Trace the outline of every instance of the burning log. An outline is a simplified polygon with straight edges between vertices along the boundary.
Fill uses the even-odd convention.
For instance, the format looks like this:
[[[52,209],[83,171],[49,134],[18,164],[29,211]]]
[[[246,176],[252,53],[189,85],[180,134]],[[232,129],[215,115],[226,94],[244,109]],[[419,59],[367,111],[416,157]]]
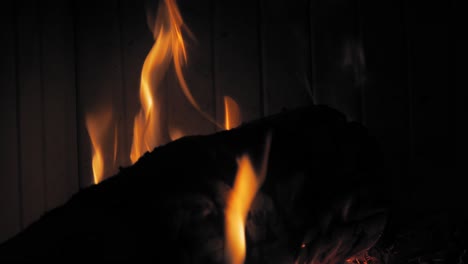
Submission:
[[[266,134],[272,134],[266,178],[251,206],[246,223],[247,263],[293,263],[295,259],[301,263],[339,263],[363,253],[376,243],[384,229],[386,218],[381,208],[385,186],[381,186],[381,155],[376,142],[359,123],[347,121],[341,113],[324,106],[312,106],[282,113],[245,124],[237,128],[205,136],[188,136],[156,148],[152,152],[144,154],[134,165],[120,169],[119,173],[98,184],[82,190],[71,198],[66,204],[49,212],[17,236],[0,246],[0,260],[92,259],[97,260],[151,260],[157,262],[169,260],[173,263],[222,263],[224,259],[224,214],[227,198],[232,188],[237,169],[236,159],[247,152],[254,166],[260,167]]]

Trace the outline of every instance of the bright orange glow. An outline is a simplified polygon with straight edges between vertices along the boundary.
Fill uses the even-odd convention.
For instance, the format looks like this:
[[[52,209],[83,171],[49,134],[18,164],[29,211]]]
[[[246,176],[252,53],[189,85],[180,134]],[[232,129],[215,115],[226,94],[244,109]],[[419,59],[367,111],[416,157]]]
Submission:
[[[111,125],[112,117],[112,110],[113,109],[109,108],[104,111],[96,114],[86,114],[86,125],[89,136],[91,140],[92,148],[92,166],[94,181],[95,184],[97,184],[103,180],[105,169],[104,144],[107,131],[108,132]]]
[[[225,117],[225,130],[229,130],[238,126],[241,124],[241,120],[240,111],[239,107],[235,100],[228,96],[224,96]]]
[[[269,152],[271,139],[270,135],[268,135],[261,169],[259,173],[255,172],[249,156],[246,154],[242,155],[238,160],[238,169],[232,191],[228,196],[227,205],[225,213],[225,257],[226,263],[235,264],[240,264],[244,263],[246,252],[245,229],[245,225],[248,212],[257,192],[263,183],[266,176],[266,168]]]

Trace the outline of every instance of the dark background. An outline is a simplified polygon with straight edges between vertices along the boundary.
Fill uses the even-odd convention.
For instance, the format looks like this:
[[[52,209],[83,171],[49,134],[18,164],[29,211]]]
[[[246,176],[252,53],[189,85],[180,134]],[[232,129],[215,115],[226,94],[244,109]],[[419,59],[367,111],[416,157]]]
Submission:
[[[437,2],[353,0],[260,0],[256,1],[178,0],[181,14],[196,39],[187,38],[188,62],[185,73],[192,92],[204,110],[222,123],[224,114],[222,96],[229,95],[239,103],[244,122],[289,109],[314,103],[330,105],[346,114],[348,118],[363,123],[380,143],[386,159],[384,175],[376,175],[386,182],[393,204],[404,212],[450,209],[466,212],[463,178],[468,174],[465,164],[467,143],[465,123],[467,91],[462,73],[465,63],[462,46],[465,30],[461,25],[461,1],[441,1]],[[157,3],[127,0],[103,1],[6,1],[2,2],[0,10],[1,53],[0,88],[0,169],[0,241],[7,239],[37,219],[43,213],[65,202],[73,194],[92,183],[90,143],[84,121],[86,113],[97,111],[104,105],[112,107],[119,145],[117,163],[105,171],[108,176],[116,172],[118,166],[130,166],[128,155],[131,142],[133,119],[139,108],[138,98],[139,78],[144,59],[154,41],[147,25],[145,7],[153,11]],[[200,116],[187,102],[170,71],[159,90],[158,95],[164,104],[162,126],[179,129],[185,134],[207,134],[215,132],[216,128]]]

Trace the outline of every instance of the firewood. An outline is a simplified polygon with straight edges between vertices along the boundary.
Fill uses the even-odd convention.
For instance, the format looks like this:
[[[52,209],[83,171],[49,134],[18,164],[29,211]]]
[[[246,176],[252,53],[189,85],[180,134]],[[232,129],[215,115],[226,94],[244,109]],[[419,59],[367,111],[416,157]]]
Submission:
[[[326,225],[327,233],[321,233],[321,237],[332,243],[331,237],[342,235],[336,230],[342,230],[352,242],[339,258],[345,258],[359,250],[369,248],[378,238],[385,224],[383,211],[371,211],[382,206],[384,185],[381,180],[382,156],[376,141],[363,126],[355,122],[349,122],[340,112],[325,106],[310,106],[281,113],[243,124],[238,128],[209,135],[188,136],[156,148],[142,156],[134,165],[121,168],[119,173],[98,184],[82,190],[71,198],[66,204],[47,213],[38,221],[10,240],[0,246],[0,260],[21,259],[43,260],[58,259],[109,260],[151,260],[158,263],[169,260],[173,263],[221,263],[223,259],[224,210],[227,196],[232,186],[237,168],[236,158],[245,153],[249,154],[255,165],[259,166],[266,133],[272,133],[272,139],[266,179],[250,210],[246,227],[247,241],[247,263],[269,260],[273,263],[296,258],[310,230],[319,229]],[[346,217],[358,211],[377,212],[368,218],[348,221]],[[357,227],[372,226],[368,234],[357,232],[360,237],[355,236]],[[350,203],[346,208],[341,205]]]

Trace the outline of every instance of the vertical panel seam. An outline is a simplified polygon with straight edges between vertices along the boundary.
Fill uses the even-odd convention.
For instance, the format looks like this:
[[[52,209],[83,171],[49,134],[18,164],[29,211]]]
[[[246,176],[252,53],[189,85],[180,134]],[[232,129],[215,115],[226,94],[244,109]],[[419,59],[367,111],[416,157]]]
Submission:
[[[220,95],[219,88],[216,84],[216,73],[215,69],[216,63],[216,50],[215,46],[216,42],[215,37],[215,0],[210,0],[210,41],[211,55],[210,53],[211,59],[211,81],[213,93],[214,94],[213,99],[214,112],[215,116],[215,120],[219,123],[221,123],[220,121],[221,115],[218,102],[220,101],[219,97]],[[219,129],[215,124],[214,127],[215,131],[218,131]]]
[[[258,57],[259,77],[260,75],[259,81],[260,111],[261,117],[265,117],[268,113],[268,111],[266,99],[266,95],[265,76],[263,61],[264,59],[264,54],[263,31],[263,22],[262,7],[261,0],[257,0],[257,25],[258,47]]]
[[[312,29],[313,31],[311,14],[312,0],[308,0],[305,5],[306,8],[305,13],[307,36],[306,35],[307,46],[306,50],[308,53],[308,58],[306,64],[307,69],[306,70],[306,75],[308,75],[307,80],[307,85],[306,89],[308,89],[308,93],[313,104],[316,102],[314,94],[314,90],[316,89],[315,70],[315,58],[313,52],[314,52],[314,48]]]
[[[82,189],[83,182],[82,181],[82,174],[80,160],[81,155],[80,136],[81,127],[80,122],[80,112],[81,108],[80,104],[79,79],[78,66],[79,62],[78,51],[79,50],[78,45],[78,10],[76,1],[72,0],[72,12],[73,34],[73,49],[74,71],[74,77],[75,99],[75,108],[76,142],[76,149],[77,153],[76,157],[77,165],[77,175],[78,191]]]
[[[365,85],[366,75],[365,77],[366,71],[366,60],[365,62],[366,55],[364,49],[364,31],[363,26],[364,20],[362,12],[362,0],[356,0],[357,26],[358,44],[359,44],[358,48],[363,49],[357,52],[363,52],[363,60],[362,62],[358,60],[357,66],[358,68],[358,78],[357,83],[359,87],[358,88],[360,93],[358,97],[358,104],[359,110],[357,111],[358,117],[357,115],[357,120],[365,125],[366,121],[364,111],[365,113]],[[359,56],[356,53],[355,56]]]
[[[18,183],[17,181],[18,193],[19,213],[20,229],[23,230],[24,228],[23,195],[23,188],[22,190],[23,181],[21,156],[22,156],[20,131],[21,131],[20,113],[21,111],[20,102],[21,104],[20,95],[20,86],[19,82],[20,78],[19,73],[19,9],[17,1],[13,1],[13,5],[14,13],[13,17],[14,35],[15,43],[14,47],[15,69],[16,101],[16,124],[17,136],[16,140],[17,146],[17,175]]]
[[[45,123],[45,115],[46,117],[45,108],[45,98],[44,75],[44,53],[43,49],[44,47],[43,43],[44,25],[43,16],[42,12],[39,12],[39,5],[38,1],[35,1],[35,15],[37,23],[39,28],[35,34],[38,34],[38,38],[39,64],[39,87],[40,91],[41,123],[41,138],[42,142],[41,146],[42,156],[41,154],[42,174],[42,182],[43,192],[42,196],[43,202],[43,213],[47,208],[48,203],[47,200],[47,194],[48,190],[47,185],[47,174],[46,161],[48,157],[46,156],[47,152],[47,143]]]
[[[123,127],[123,131],[117,134],[123,133],[124,136],[117,137],[117,141],[121,137],[123,141],[123,153],[126,155],[130,153],[130,149],[129,142],[126,136],[128,131],[127,122],[128,117],[127,112],[127,108],[126,110],[127,105],[125,101],[126,97],[126,90],[127,84],[125,76],[125,61],[124,50],[123,21],[122,23],[123,17],[123,12],[121,0],[117,0],[118,23],[119,29],[120,61],[121,65],[120,70],[121,68],[121,72],[122,92],[121,90],[122,96],[121,103],[123,111],[122,117]],[[119,158],[122,154],[117,153],[117,158]],[[122,149],[121,147],[116,150]],[[121,159],[120,162],[124,162]]]
[[[317,94],[318,94],[317,68],[315,40],[316,40],[316,31],[315,33],[316,27],[313,14],[312,13],[315,9],[313,5],[313,0],[309,0],[308,11],[309,36],[310,42],[309,41],[310,55],[310,63],[311,69],[310,67],[311,75],[311,90],[313,97],[312,99],[314,104],[318,104],[318,98]]]
[[[414,170],[415,152],[415,130],[414,96],[414,87],[412,81],[411,70],[412,66],[411,55],[411,43],[409,31],[410,31],[409,13],[409,3],[403,0],[401,4],[402,4],[403,13],[402,18],[402,26],[404,34],[405,47],[406,55],[406,74],[408,93],[408,111],[409,115],[408,119],[409,123],[409,143],[409,168],[408,168],[410,172]]]

